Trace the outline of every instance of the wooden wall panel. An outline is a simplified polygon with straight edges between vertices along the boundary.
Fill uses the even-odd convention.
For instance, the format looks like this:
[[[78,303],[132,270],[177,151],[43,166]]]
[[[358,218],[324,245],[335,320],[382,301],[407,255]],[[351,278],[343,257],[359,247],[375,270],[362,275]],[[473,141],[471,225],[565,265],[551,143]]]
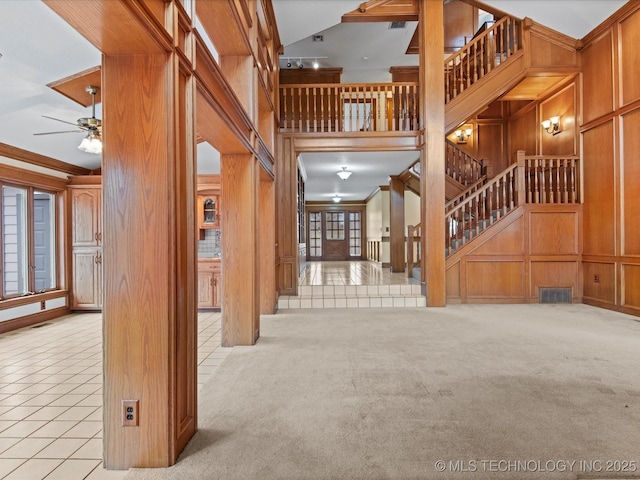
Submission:
[[[502,122],[496,123],[487,123],[483,122],[478,124],[474,134],[476,138],[474,139],[477,145],[477,153],[474,154],[478,160],[483,160],[484,165],[491,170],[492,176],[497,175],[509,166],[511,162],[505,154],[504,127]]]
[[[445,53],[452,53],[458,50],[471,40],[477,29],[477,23],[478,13],[475,7],[463,2],[446,2],[444,6],[444,13],[446,24],[444,43],[444,49]]]
[[[455,299],[459,299],[461,294],[460,289],[461,285],[460,268],[461,265],[459,261],[458,263],[446,270],[446,286],[447,298],[448,300]]]
[[[515,160],[514,153],[522,149],[528,155],[535,155],[537,152],[537,147],[536,140],[541,128],[538,122],[535,109],[532,109],[510,123],[510,154],[509,159],[512,164]]]
[[[543,287],[570,287],[572,290],[572,297],[575,298],[579,296],[579,277],[578,273],[579,269],[577,262],[550,262],[546,261],[542,262],[535,262],[531,262],[530,271],[531,278],[530,285],[530,296],[533,298],[539,298],[539,288]]]
[[[474,251],[474,255],[520,255],[524,254],[524,235],[523,231],[524,225],[524,220],[522,216],[498,234],[487,241]]]
[[[567,87],[540,104],[540,120],[548,119],[553,116],[560,116],[560,127],[561,133],[554,135],[548,134],[539,125],[538,127],[541,137],[541,150],[539,153],[545,155],[575,155],[577,151],[577,132],[576,109],[577,96],[576,91],[576,87],[573,83]]]
[[[530,39],[531,45],[529,51],[531,55],[531,63],[532,67],[541,66],[545,67],[558,66],[573,66],[576,62],[576,50],[567,45],[562,45],[552,42],[548,38],[540,36],[532,32]]]
[[[640,44],[640,9],[621,22],[620,27],[621,46],[620,50],[621,92],[622,105],[626,105],[632,102],[640,99],[640,82],[638,82],[638,73],[640,70],[640,49],[638,48]]]
[[[605,303],[615,305],[616,301],[616,270],[615,263],[583,262],[583,276],[584,280],[583,287],[583,298]]]
[[[532,212],[529,217],[530,219],[530,255],[574,255],[579,253],[579,214],[575,212],[557,213],[559,212]]]
[[[640,285],[640,265],[622,264],[623,294],[622,305],[626,307],[632,307],[630,308],[640,309],[640,288],[637,287]]]
[[[583,92],[583,122],[587,123],[612,111],[614,95],[612,45],[612,32],[610,31],[583,50]]]
[[[636,109],[622,117],[623,146],[622,175],[623,194],[621,209],[621,214],[623,221],[623,236],[622,255],[640,255],[640,218],[638,213],[640,209],[640,134],[640,109]]]
[[[615,255],[615,219],[616,215],[615,206],[614,144],[613,129],[613,122],[609,121],[583,133],[584,203],[584,254],[603,255]]]
[[[471,299],[475,298],[478,299],[486,298],[521,299],[525,297],[524,282],[524,262],[518,261],[475,261],[468,261],[466,265],[467,273],[467,296]]]

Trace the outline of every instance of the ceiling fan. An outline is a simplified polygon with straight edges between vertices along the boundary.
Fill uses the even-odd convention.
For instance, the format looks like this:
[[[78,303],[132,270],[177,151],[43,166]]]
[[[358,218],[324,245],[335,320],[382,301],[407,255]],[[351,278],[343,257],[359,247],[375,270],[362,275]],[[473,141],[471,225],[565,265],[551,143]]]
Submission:
[[[76,130],[59,131],[51,132],[34,133],[34,135],[45,135],[65,133],[88,133],[78,147],[81,150],[90,153],[102,153],[102,145],[101,134],[102,124],[101,120],[95,117],[95,96],[99,87],[93,86],[87,86],[85,90],[92,96],[92,117],[81,117],[74,123],[63,120],[53,117],[42,115],[43,117],[64,123],[76,126]]]

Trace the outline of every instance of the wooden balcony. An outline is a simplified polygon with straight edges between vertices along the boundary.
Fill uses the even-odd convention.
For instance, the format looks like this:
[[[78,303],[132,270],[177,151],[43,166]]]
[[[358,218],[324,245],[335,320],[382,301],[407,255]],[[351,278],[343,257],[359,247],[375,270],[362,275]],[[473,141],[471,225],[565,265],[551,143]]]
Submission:
[[[280,86],[280,131],[302,133],[363,132],[415,132],[419,129],[418,106],[418,84],[410,81],[400,83],[368,84],[316,84],[284,85]]]

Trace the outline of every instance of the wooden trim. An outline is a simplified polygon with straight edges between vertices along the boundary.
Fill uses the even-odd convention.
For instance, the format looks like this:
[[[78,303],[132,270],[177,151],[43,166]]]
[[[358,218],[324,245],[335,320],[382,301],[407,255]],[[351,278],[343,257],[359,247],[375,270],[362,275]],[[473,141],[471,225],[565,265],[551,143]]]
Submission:
[[[77,186],[84,186],[89,185],[102,186],[102,179],[101,175],[84,175],[82,176],[75,176],[70,178],[69,185],[70,187]]]
[[[42,187],[60,192],[65,190],[68,184],[68,180],[61,179],[56,177],[51,177],[44,174],[38,173],[7,165],[2,165],[2,172],[0,176],[0,179],[5,179],[12,183],[24,186]]]
[[[85,168],[74,165],[49,157],[32,152],[0,142],[0,156],[3,156],[53,170],[74,175],[86,175],[90,173],[90,170]]]
[[[45,301],[57,298],[68,297],[69,293],[67,290],[53,290],[47,292],[35,294],[33,295],[16,297],[0,301],[0,310],[3,310],[41,301]]]
[[[60,317],[69,314],[70,312],[69,306],[68,306],[58,308],[49,310],[43,312],[28,316],[0,322],[0,334],[30,326]]]

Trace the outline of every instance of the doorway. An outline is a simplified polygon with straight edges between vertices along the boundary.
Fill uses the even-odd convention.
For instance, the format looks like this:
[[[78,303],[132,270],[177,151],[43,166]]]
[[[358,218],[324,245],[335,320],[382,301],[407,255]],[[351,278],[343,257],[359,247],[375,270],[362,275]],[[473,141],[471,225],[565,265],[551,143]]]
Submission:
[[[345,208],[343,209],[315,209],[307,211],[308,224],[307,240],[308,238],[307,261],[338,261],[361,260],[363,249],[362,245],[363,237],[363,211],[359,208]]]

